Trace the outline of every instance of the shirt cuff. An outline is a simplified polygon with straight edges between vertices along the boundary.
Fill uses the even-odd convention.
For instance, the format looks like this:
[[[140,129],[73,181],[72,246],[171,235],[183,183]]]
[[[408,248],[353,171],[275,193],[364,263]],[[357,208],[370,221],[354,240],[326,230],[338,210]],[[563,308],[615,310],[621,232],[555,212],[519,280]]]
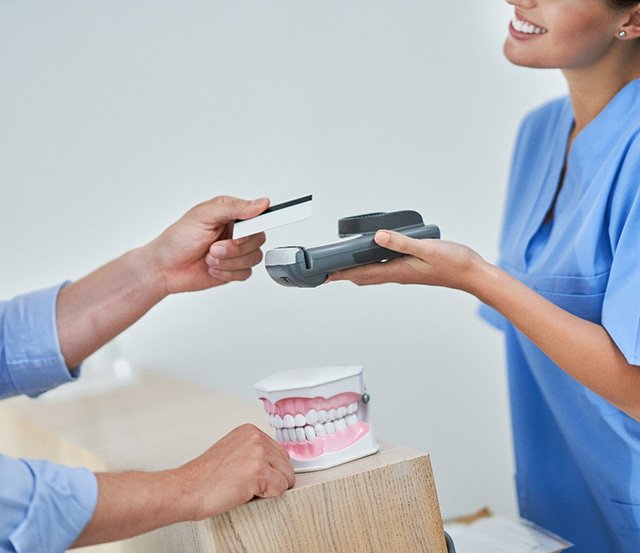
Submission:
[[[96,477],[88,468],[71,468],[44,461],[23,461],[33,475],[34,489],[26,516],[8,538],[17,553],[63,553],[75,542],[91,518],[97,504],[98,488]]]
[[[5,313],[4,336],[5,352],[9,377],[18,392],[33,397],[37,396],[48,390],[60,385],[78,379],[79,370],[69,371],[61,352],[56,324],[56,302],[59,291],[66,283],[56,286],[16,297],[9,302]]]

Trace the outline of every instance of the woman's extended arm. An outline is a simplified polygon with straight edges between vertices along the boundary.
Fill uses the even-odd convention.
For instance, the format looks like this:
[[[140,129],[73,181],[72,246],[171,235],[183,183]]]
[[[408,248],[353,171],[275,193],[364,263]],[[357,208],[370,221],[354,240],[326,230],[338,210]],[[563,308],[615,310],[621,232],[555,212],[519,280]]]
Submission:
[[[603,326],[576,316],[556,306],[504,271],[488,263],[468,247],[450,242],[435,240],[414,240],[396,232],[383,231],[376,234],[376,242],[385,247],[409,255],[386,263],[368,265],[334,274],[330,280],[349,280],[361,285],[395,282],[406,284],[422,284],[442,286],[466,291],[498,311],[533,342],[564,371],[635,419],[640,421],[640,368],[628,363]]]

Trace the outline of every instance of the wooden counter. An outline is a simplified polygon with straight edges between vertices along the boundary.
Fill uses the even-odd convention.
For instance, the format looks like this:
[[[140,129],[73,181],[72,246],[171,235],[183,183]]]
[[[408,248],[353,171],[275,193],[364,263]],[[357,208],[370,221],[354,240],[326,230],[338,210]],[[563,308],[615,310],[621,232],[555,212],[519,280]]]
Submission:
[[[220,553],[378,553],[447,553],[429,455],[415,450],[383,444],[379,453],[332,469],[297,475],[297,485],[279,498],[255,500],[232,511],[197,523],[181,523],[131,540],[83,549],[95,553],[153,552]],[[91,394],[37,399],[17,398],[0,403],[0,452],[18,457],[41,458],[76,466],[87,466],[96,471],[136,469],[151,470],[175,467],[198,455],[236,426],[249,421],[272,435],[260,402],[237,398],[153,373],[146,373],[127,385]]]

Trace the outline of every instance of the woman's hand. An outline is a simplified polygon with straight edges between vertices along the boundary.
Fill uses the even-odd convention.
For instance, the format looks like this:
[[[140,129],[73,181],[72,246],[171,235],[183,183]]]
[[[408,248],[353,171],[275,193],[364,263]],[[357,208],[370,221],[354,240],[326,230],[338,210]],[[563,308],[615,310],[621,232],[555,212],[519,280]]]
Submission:
[[[456,243],[433,239],[414,239],[397,232],[384,230],[376,232],[375,239],[377,244],[388,249],[407,254],[403,257],[382,263],[370,264],[334,273],[328,281],[349,280],[359,285],[379,284],[393,282],[403,284],[420,284],[440,286],[474,292],[474,276],[478,273],[477,269],[485,263],[482,257],[466,246]]]
[[[234,281],[246,280],[251,274],[251,268],[262,261],[261,247],[265,241],[265,234],[261,233],[236,240],[231,239],[234,221],[238,219],[249,219],[262,213],[269,206],[269,200],[265,198],[249,201],[227,196],[221,196],[197,205],[145,247],[150,251],[156,269],[162,276],[163,285],[167,294],[204,289]]]

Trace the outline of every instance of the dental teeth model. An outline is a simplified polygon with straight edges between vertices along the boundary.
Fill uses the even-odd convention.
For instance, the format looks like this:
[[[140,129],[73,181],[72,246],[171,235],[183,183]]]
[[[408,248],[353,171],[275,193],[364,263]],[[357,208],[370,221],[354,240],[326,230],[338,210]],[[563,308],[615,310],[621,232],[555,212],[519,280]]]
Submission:
[[[275,438],[289,453],[295,472],[306,472],[325,469],[375,453],[379,448],[369,424],[369,399],[363,380],[363,368],[359,366],[332,366],[322,368],[289,370],[275,373],[255,384],[255,389],[269,417],[269,423],[275,430]]]

